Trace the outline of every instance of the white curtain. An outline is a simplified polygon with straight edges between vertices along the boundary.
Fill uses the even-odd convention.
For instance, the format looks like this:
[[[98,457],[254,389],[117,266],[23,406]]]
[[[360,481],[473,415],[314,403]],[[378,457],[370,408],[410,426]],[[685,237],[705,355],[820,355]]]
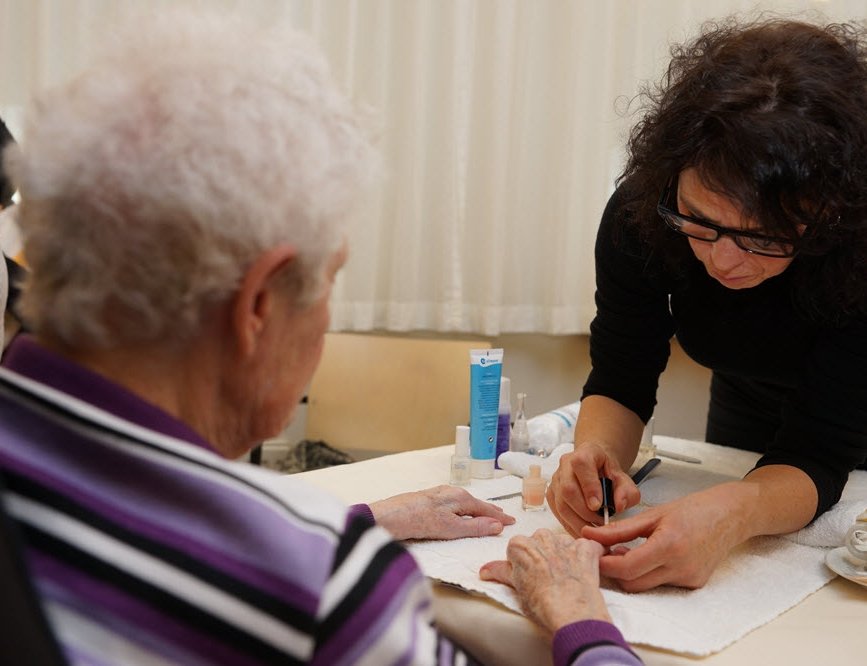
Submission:
[[[666,62],[669,44],[695,33],[702,21],[757,9],[799,16],[810,10],[833,20],[867,18],[866,0],[748,0],[231,0],[199,4],[245,11],[270,22],[287,21],[313,35],[327,54],[337,77],[358,101],[376,110],[386,179],[350,233],[350,261],[334,289],[332,327],[337,330],[426,330],[491,335],[526,332],[566,334],[587,332],[594,310],[593,244],[598,220],[623,161],[622,144],[633,118],[625,111],[642,81],[657,79]],[[0,0],[0,110],[15,132],[23,103],[33,89],[64,77],[78,67],[110,17],[145,0]],[[150,7],[184,1],[150,2]]]

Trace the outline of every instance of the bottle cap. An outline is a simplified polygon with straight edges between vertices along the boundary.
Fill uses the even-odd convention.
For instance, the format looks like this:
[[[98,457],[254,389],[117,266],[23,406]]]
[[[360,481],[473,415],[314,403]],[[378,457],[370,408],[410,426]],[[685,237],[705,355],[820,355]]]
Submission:
[[[473,478],[484,479],[493,477],[494,473],[494,459],[472,459],[471,464],[471,474]]]
[[[455,439],[455,455],[462,457],[470,457],[470,430],[469,426],[459,425],[456,426]]]
[[[510,393],[510,379],[507,377],[501,377],[500,383],[499,404],[498,412],[501,413],[511,410]]]

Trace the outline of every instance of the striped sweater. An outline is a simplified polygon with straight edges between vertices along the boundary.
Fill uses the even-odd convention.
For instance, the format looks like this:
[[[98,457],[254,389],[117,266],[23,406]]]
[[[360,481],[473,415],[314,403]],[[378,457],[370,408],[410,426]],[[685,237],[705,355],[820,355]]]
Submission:
[[[0,373],[0,466],[7,489],[4,506],[20,527],[27,562],[50,622],[70,664],[317,664],[466,663],[471,659],[433,628],[429,585],[407,551],[372,523],[363,506],[351,509],[301,481],[289,484],[264,469],[224,460],[190,428],[116,384],[52,354],[25,336],[10,346]],[[597,663],[592,654],[612,651],[631,659],[615,629],[604,623],[576,623],[558,633],[554,644],[557,663]]]

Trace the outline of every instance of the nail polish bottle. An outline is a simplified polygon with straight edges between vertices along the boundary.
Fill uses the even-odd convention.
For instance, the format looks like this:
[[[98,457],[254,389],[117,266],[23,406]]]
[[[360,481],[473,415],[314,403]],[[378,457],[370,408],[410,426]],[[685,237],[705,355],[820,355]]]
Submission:
[[[547,483],[545,479],[541,477],[541,465],[530,465],[529,470],[529,475],[523,479],[522,494],[522,506],[525,511],[537,511],[544,510],[545,506],[545,495]]]
[[[468,426],[456,425],[455,442],[455,453],[451,456],[450,473],[450,484],[462,486],[469,484],[471,480],[470,435],[470,429]]]

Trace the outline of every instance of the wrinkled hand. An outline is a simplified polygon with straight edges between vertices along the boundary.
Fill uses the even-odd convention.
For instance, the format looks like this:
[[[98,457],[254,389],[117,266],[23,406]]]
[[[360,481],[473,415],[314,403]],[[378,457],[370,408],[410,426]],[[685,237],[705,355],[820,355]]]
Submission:
[[[417,539],[454,539],[468,537],[492,536],[501,533],[505,525],[512,525],[516,520],[504,512],[500,507],[475,498],[464,489],[445,485],[429,489],[396,495],[369,505],[378,525],[386,528],[396,540]]]
[[[482,580],[501,582],[514,588],[526,613],[552,633],[572,622],[589,619],[611,621],[599,587],[599,559],[603,552],[601,544],[584,539],[574,539],[566,534],[556,534],[541,528],[532,537],[518,536],[511,538],[507,548],[507,560],[486,563],[480,570]]]
[[[697,589],[705,584],[714,570],[734,546],[744,540],[744,518],[732,507],[733,484],[723,484],[701,492],[689,495],[669,503],[648,509],[635,516],[619,520],[603,527],[584,527],[581,536],[597,541],[604,546],[613,547],[640,537],[647,537],[645,542],[631,549],[621,546],[612,549],[612,553],[603,557],[600,562],[600,571],[603,576],[616,580],[624,591],[639,592],[665,584]]]
[[[601,522],[597,512],[602,503],[602,492],[600,478],[604,476],[612,480],[614,489],[615,512],[621,512],[640,502],[640,492],[627,473],[622,470],[618,461],[608,455],[601,445],[586,443],[576,447],[574,452],[563,456],[549,486],[547,493],[548,505],[559,521],[570,534],[577,537],[586,525]]]

